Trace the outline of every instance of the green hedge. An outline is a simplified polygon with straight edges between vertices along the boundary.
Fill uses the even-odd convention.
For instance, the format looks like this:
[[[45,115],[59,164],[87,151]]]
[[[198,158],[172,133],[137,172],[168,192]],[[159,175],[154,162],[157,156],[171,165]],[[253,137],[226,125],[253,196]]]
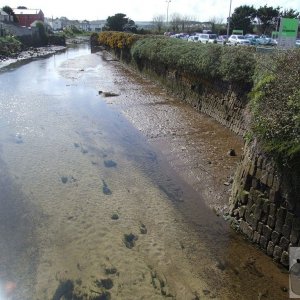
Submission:
[[[166,67],[173,68],[204,77],[223,80],[228,82],[247,83],[252,82],[252,77],[254,73],[255,65],[255,52],[253,48],[247,47],[226,47],[216,44],[211,44],[191,43],[181,40],[163,37],[139,39],[133,46],[131,52],[133,57],[137,62],[146,61],[165,65]]]

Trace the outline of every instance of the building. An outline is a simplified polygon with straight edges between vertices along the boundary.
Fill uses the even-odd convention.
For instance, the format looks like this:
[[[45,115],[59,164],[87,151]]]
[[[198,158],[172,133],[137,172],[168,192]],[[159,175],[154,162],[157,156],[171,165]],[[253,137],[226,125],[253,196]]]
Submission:
[[[105,26],[106,20],[93,20],[95,21],[90,21],[90,30],[94,32],[99,32],[103,30],[101,29]]]
[[[19,25],[22,26],[30,27],[31,24],[35,21],[40,21],[44,22],[44,15],[41,9],[13,9],[13,10],[19,21]]]
[[[9,15],[4,11],[0,9],[0,22],[11,22],[13,21],[13,17]]]

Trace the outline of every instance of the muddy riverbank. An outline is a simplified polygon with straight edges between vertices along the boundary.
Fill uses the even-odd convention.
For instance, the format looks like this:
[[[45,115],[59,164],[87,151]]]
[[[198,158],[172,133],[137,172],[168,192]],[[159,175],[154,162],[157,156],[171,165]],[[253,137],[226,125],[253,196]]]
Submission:
[[[212,208],[223,208],[227,201],[230,178],[241,153],[242,141],[212,120],[201,115],[169,95],[163,88],[125,68],[116,61],[102,60],[102,53],[92,54],[83,46],[41,61],[33,62],[0,74],[4,90],[0,103],[1,120],[0,143],[1,166],[5,174],[0,179],[0,189],[5,198],[0,198],[0,211],[6,211],[9,216],[0,223],[1,245],[0,281],[14,282],[15,287],[10,299],[59,299],[63,296],[81,299],[184,299],[190,300],[215,298],[220,299],[286,299],[287,276],[269,258],[247,243],[213,212]],[[19,242],[4,233],[10,226],[13,219],[19,236],[27,236]],[[236,157],[227,154],[232,147],[237,153]],[[22,249],[23,257],[14,254]],[[13,81],[15,89],[9,88]],[[25,74],[38,74],[30,77]]]

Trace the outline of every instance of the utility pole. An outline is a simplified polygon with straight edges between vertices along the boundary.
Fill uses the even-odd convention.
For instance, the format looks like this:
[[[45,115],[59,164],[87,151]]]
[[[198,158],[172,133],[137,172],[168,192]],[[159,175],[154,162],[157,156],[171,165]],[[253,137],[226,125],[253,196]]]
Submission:
[[[229,14],[227,22],[227,40],[228,42],[229,34],[230,26],[231,16],[231,12],[232,0],[230,0]]]
[[[168,19],[169,9],[169,5],[171,1],[172,0],[166,0],[167,4],[167,23],[166,21],[168,27]]]

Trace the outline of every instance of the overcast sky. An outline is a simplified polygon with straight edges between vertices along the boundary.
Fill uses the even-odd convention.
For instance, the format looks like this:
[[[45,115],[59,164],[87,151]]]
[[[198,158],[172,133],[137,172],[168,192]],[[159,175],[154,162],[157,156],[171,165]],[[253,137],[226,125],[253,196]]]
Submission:
[[[46,17],[59,17],[64,16],[70,19],[86,20],[104,19],[117,13],[124,13],[130,18],[135,21],[151,21],[155,15],[167,15],[167,4],[166,0],[107,0],[103,1],[99,0],[72,1],[56,0],[4,0],[0,0],[0,7],[7,5],[13,8],[20,6],[24,6],[28,8],[41,8]],[[229,11],[230,0],[172,0],[169,4],[169,20],[172,14],[177,13],[183,16],[189,16],[198,21],[207,21],[213,17],[225,19],[227,18]],[[254,0],[250,1],[246,0],[232,0],[232,11],[237,7],[241,5],[252,5],[257,8],[266,4],[275,7],[279,6],[283,8],[292,8],[300,12],[300,0],[264,0]]]

